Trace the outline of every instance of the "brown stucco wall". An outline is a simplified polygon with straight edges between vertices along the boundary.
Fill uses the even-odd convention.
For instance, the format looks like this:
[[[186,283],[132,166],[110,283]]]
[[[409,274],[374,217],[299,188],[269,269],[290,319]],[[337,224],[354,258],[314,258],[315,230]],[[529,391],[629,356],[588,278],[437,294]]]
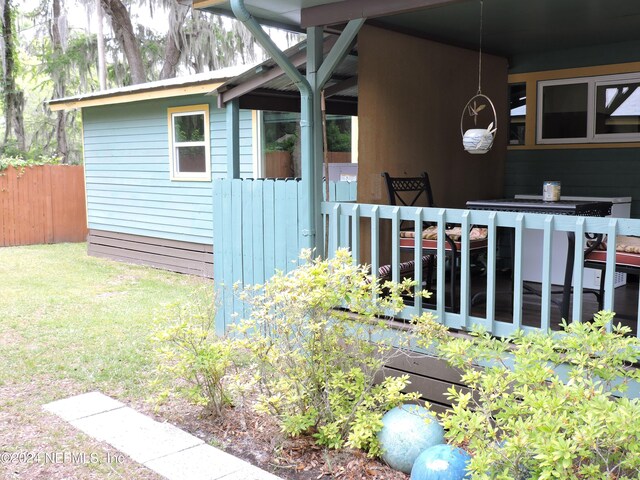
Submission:
[[[499,115],[497,138],[491,151],[484,155],[472,155],[463,151],[460,134],[460,115],[465,104],[477,90],[478,72],[478,52],[450,46],[365,25],[358,37],[359,65],[359,156],[358,201],[362,203],[388,204],[388,200],[381,172],[388,171],[393,175],[416,175],[426,170],[429,174],[436,204],[442,207],[463,207],[467,199],[497,198],[502,196],[507,137],[507,60],[502,58],[483,54],[483,92],[493,100]]]

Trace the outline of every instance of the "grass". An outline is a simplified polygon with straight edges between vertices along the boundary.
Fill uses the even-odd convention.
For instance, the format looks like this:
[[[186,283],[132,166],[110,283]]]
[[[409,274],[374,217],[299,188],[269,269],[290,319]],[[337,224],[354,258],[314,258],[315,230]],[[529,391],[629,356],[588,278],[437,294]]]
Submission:
[[[149,335],[155,329],[154,312],[162,306],[185,298],[199,287],[211,283],[204,279],[110,261],[86,256],[86,244],[61,244],[57,245],[0,248],[0,396],[0,451],[15,451],[34,448],[44,440],[49,450],[68,445],[69,437],[33,423],[35,418],[48,422],[54,421],[41,411],[41,405],[53,400],[97,389],[126,402],[142,402],[148,395],[148,386],[154,371],[154,360]],[[55,471],[60,470],[60,478],[157,478],[145,471],[138,471],[136,466],[103,466],[89,465],[81,473],[66,470],[65,465],[55,465]],[[54,471],[40,477],[42,465],[23,466],[16,478],[57,478]],[[77,439],[76,448],[86,448],[87,439],[71,429],[67,433]],[[13,478],[10,471],[4,473],[0,464],[0,478]],[[5,427],[4,422],[12,426],[11,431]]]

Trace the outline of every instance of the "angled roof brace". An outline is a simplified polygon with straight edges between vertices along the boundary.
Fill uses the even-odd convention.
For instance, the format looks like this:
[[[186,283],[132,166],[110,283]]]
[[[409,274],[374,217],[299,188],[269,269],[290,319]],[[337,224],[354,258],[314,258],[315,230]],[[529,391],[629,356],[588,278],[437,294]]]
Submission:
[[[323,236],[317,234],[321,227],[320,203],[322,196],[322,176],[315,160],[318,131],[319,124],[314,126],[314,118],[319,118],[320,92],[337,66],[348,53],[360,28],[364,23],[364,17],[349,22],[324,61],[320,58],[316,58],[321,51],[315,52],[322,36],[310,31],[308,37],[308,63],[307,76],[311,81],[304,77],[264,31],[258,22],[247,9],[243,0],[231,0],[230,5],[235,17],[245,25],[261,45],[298,88],[301,96],[301,158],[303,201],[302,211],[305,213],[301,219],[302,248],[315,249],[316,254],[324,254]]]

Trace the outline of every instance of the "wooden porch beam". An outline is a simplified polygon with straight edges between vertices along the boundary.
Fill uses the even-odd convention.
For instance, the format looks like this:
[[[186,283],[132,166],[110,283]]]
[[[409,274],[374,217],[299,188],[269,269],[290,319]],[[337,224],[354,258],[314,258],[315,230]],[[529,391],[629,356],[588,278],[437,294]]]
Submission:
[[[373,18],[404,13],[422,9],[460,2],[465,0],[347,0],[335,3],[330,3],[302,9],[301,14],[301,26],[305,28],[316,26],[324,26],[337,24],[360,18]]]
[[[355,41],[358,33],[365,21],[364,17],[359,19],[349,21],[343,31],[338,38],[334,46],[318,68],[318,87],[322,89],[331,76],[338,65],[347,55]]]
[[[347,89],[357,86],[358,82],[358,76],[353,76],[324,89],[325,94],[325,98],[333,96]]]

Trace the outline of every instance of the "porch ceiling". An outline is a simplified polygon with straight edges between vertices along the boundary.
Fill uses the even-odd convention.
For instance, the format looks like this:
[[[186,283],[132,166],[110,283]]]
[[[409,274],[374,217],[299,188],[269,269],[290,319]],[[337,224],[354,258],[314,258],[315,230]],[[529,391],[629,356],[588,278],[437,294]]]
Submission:
[[[483,44],[486,51],[508,57],[519,54],[640,40],[640,0],[538,0],[534,1],[484,0],[484,33]],[[326,0],[246,0],[247,8],[259,19],[267,23],[285,25],[296,30],[311,25],[340,24],[351,18],[366,16],[376,25],[459,46],[477,48],[478,40],[479,0]],[[230,10],[228,1],[194,0],[194,6],[228,14]]]

